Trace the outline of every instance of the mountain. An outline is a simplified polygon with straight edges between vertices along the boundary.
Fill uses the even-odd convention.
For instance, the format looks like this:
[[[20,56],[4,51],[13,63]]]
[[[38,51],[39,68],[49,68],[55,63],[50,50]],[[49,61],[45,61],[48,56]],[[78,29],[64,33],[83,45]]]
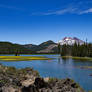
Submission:
[[[58,45],[54,42],[50,40],[46,42],[44,42],[37,47],[39,47],[39,51],[38,49],[37,53],[57,53],[58,51],[57,47]]]
[[[8,42],[0,42],[0,54],[13,54],[17,52],[21,54],[25,54],[40,53],[58,53],[58,43],[56,43],[51,40],[44,42],[38,45],[30,44],[21,45],[19,44],[15,44]],[[63,38],[63,39],[59,41],[60,45],[68,44],[69,45],[73,45],[76,41],[76,43],[81,45],[84,44],[84,41],[81,40],[75,37],[74,38],[68,37],[67,37]]]
[[[57,44],[50,40],[45,42],[44,42],[39,45],[28,44],[24,45],[16,44],[9,42],[0,42],[0,54],[14,54],[18,53],[22,54],[26,54],[39,53],[57,53]]]
[[[58,52],[57,49],[58,51],[57,45],[58,47],[57,43],[54,42],[50,40],[45,42],[44,42],[39,45],[31,45],[33,44],[24,45],[24,47],[28,48],[34,52],[39,53],[57,53]]]
[[[66,37],[64,38],[57,43],[60,43],[60,45],[65,45],[63,44],[69,45],[73,45],[74,43],[82,45],[83,43],[84,45],[84,41],[80,40],[79,38],[75,37],[71,38],[73,37]]]

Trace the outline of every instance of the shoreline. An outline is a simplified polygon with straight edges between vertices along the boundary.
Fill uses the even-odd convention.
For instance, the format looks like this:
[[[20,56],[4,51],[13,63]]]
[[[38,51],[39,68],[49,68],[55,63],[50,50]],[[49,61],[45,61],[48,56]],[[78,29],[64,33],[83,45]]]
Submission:
[[[90,57],[80,57],[68,56],[61,56],[63,60],[64,59],[70,59],[79,60],[86,61],[84,60],[92,61],[92,58]]]
[[[69,92],[67,91],[72,92],[85,92],[83,88],[79,87],[81,86],[73,80],[68,78],[64,79],[60,79],[47,77],[45,78],[41,78],[38,71],[34,70],[31,68],[17,69],[13,67],[9,67],[1,65],[0,66],[0,80],[1,78],[0,82],[1,86],[0,87],[0,92],[62,92],[60,91],[65,92]]]
[[[21,55],[59,55],[61,54],[55,53],[32,53],[34,54],[30,53],[32,54],[18,54]],[[1,55],[16,55],[14,54],[0,54]]]

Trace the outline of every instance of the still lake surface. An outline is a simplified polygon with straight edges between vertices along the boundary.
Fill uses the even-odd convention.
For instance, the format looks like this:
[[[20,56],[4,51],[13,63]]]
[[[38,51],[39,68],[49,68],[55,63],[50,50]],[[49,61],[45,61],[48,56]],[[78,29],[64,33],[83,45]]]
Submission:
[[[79,83],[81,87],[85,89],[87,91],[92,90],[92,76],[88,76],[91,74],[92,74],[92,69],[81,69],[77,67],[82,66],[92,66],[92,62],[90,61],[82,61],[78,60],[66,59],[66,60],[61,58],[59,55],[26,55],[29,56],[44,56],[49,58],[53,58],[53,60],[38,60],[26,61],[22,61],[8,62],[0,61],[1,64],[8,66],[13,66],[17,68],[21,68],[30,67],[34,68],[34,69],[39,71],[39,72],[42,77],[50,77],[65,78],[70,78],[74,80],[78,83]]]

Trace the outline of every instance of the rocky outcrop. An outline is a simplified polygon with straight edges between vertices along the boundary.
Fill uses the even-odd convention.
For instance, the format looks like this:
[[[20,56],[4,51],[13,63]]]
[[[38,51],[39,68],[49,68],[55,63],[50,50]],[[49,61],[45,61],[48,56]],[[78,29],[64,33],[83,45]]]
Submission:
[[[29,86],[30,87],[24,87],[22,88],[22,92],[84,92],[75,82],[70,79],[66,79],[60,80],[57,79],[56,81],[56,79],[52,81],[44,82],[44,79],[40,78],[36,78],[34,84]]]
[[[52,78],[42,78],[40,77],[38,72],[33,70],[34,69],[29,68],[21,69],[16,69],[12,67],[7,67],[0,65],[0,92],[84,92],[82,88],[80,88],[80,86],[72,80],[70,79],[61,79],[63,80]]]
[[[58,45],[54,44],[50,45],[46,48],[42,50],[36,52],[39,53],[55,53],[56,52],[57,54],[58,50],[57,49]]]

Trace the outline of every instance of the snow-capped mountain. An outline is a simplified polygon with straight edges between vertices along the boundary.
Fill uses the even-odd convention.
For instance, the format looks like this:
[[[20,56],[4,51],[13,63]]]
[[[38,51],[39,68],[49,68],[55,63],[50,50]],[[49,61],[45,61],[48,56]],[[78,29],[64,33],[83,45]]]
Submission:
[[[66,37],[64,38],[57,43],[60,43],[60,45],[65,45],[63,44],[70,45],[74,45],[72,44],[76,43],[81,45],[84,44],[84,41],[81,40],[75,37],[74,38],[70,37]]]

